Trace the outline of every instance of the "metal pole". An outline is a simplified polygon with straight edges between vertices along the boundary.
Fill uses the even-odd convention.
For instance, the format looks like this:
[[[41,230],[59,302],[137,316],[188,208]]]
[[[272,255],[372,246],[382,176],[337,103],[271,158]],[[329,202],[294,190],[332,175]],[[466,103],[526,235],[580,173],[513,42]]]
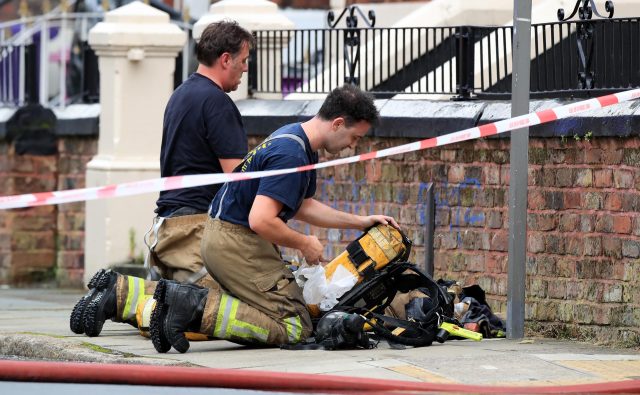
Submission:
[[[425,253],[424,251],[425,265],[425,270],[432,278],[434,275],[434,244],[435,222],[435,190],[433,182],[429,184],[425,192],[426,206],[425,208],[426,212],[425,218],[424,241]]]
[[[25,22],[24,16],[20,25],[20,30],[19,37],[23,40],[16,40],[16,45],[18,45],[18,58],[19,56],[18,63],[18,106],[24,105],[25,101],[25,67],[26,69],[25,60],[25,39],[24,39],[26,27]]]
[[[40,59],[39,80],[40,84],[39,93],[39,101],[42,106],[48,106],[48,73],[49,69],[48,64],[48,48],[49,36],[48,17],[45,13],[43,17],[42,22],[40,46]]]
[[[509,218],[508,273],[507,318],[507,337],[511,339],[518,339],[524,337],[525,287],[526,275],[525,267],[526,253],[527,192],[528,176],[528,138],[529,127],[511,131],[510,158]],[[512,81],[512,117],[529,113],[530,71],[531,11],[531,0],[514,0],[513,66]]]
[[[60,47],[60,63],[59,86],[60,97],[59,106],[60,109],[64,109],[66,105],[66,100],[67,92],[66,85],[67,63],[66,65],[67,57],[67,44],[65,41],[65,35],[67,28],[67,21],[66,8],[62,10],[61,19],[61,23],[58,35],[61,44]]]

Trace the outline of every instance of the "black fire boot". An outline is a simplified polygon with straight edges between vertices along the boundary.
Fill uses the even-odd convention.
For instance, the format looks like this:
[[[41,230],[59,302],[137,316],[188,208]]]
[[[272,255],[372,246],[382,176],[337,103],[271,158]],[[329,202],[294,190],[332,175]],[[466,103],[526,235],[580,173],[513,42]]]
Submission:
[[[150,325],[150,334],[155,349],[161,353],[166,353],[173,346],[177,351],[184,353],[188,350],[190,345],[183,332],[195,332],[199,331],[206,300],[208,289],[189,284],[183,284],[163,279],[157,284],[153,298],[157,301],[151,316]]]
[[[86,295],[81,298],[76,304],[73,309],[70,318],[70,327],[71,331],[77,334],[81,334],[85,333],[85,329],[83,317],[87,305],[93,300],[96,295],[106,287],[106,282],[107,274],[111,270],[99,269],[94,275],[87,284],[89,290]]]
[[[93,298],[87,305],[84,311],[82,318],[86,335],[90,337],[95,337],[99,335],[106,320],[114,318],[117,312],[116,295],[116,288],[118,273],[109,270],[102,276],[101,280],[100,287],[96,286],[96,290],[100,289]]]

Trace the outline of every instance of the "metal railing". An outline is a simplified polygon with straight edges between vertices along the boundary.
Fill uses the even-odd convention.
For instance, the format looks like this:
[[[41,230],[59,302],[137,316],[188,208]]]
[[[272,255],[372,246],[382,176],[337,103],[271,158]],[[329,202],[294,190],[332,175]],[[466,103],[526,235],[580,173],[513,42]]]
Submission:
[[[380,97],[387,97],[399,94],[430,94],[449,95],[459,98],[483,97],[504,98],[510,96],[511,76],[512,27],[456,26],[452,27],[376,28],[359,28],[263,31],[255,31],[257,48],[253,55],[249,78],[250,90],[255,93],[325,93],[346,82],[355,83]],[[586,96],[640,86],[640,18],[623,18],[585,21],[570,21],[532,25],[531,93],[533,97]],[[592,44],[579,53],[578,34],[584,28],[587,23]],[[589,87],[580,78],[581,63],[589,62],[592,81]],[[282,51],[266,51],[262,49],[282,47]]]
[[[258,43],[252,54],[249,67],[249,87],[251,93],[327,93],[332,89],[347,82],[356,84],[380,97],[409,94],[438,94],[460,99],[477,98],[509,98],[511,88],[512,27],[456,26],[452,27],[305,29],[301,30],[254,31]],[[102,18],[102,13],[61,13],[0,23],[0,106],[18,107],[28,102],[38,102],[43,105],[63,107],[71,103],[94,103],[99,99],[99,77],[96,57],[87,42],[89,29]],[[596,95],[640,86],[640,18],[623,18],[549,23],[532,25],[531,97],[560,97]],[[193,40],[189,40],[176,60],[175,86],[179,85],[196,67],[193,57]],[[193,26],[189,23],[173,21],[189,33]]]
[[[97,23],[103,19],[103,13],[51,13],[42,16],[25,18],[0,24],[0,107],[20,107],[27,103],[39,103],[44,106],[62,108],[73,103],[95,103],[99,101],[99,80],[98,59],[88,43],[89,30]],[[193,40],[189,39],[176,60],[176,70],[174,84],[179,85],[196,68],[193,56]],[[179,21],[172,21],[191,36],[192,23]]]

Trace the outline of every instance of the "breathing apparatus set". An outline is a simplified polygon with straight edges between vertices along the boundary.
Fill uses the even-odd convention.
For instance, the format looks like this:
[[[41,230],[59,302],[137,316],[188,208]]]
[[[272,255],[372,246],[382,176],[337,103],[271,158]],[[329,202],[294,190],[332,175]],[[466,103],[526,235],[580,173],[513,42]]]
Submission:
[[[412,243],[402,232],[388,225],[379,224],[372,227],[348,245],[345,251],[324,267],[317,267],[312,275],[306,272],[307,280],[303,285],[303,294],[314,323],[314,336],[305,343],[284,347],[291,349],[327,349],[374,348],[379,340],[386,340],[393,345],[420,347],[431,345],[433,341],[443,342],[451,337],[481,340],[481,334],[465,330],[455,318],[453,303],[455,296],[408,260]],[[343,287],[331,288],[334,283],[340,283]],[[345,291],[345,286],[351,284],[351,288]]]

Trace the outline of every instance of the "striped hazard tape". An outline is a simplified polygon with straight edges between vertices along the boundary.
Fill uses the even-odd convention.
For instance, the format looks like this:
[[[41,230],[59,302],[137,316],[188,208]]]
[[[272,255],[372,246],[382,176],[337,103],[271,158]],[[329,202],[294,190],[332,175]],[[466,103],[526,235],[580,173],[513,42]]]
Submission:
[[[257,172],[213,174],[178,176],[132,182],[99,187],[8,196],[0,197],[0,209],[19,208],[84,201],[107,198],[128,196],[176,189],[267,177],[330,167],[416,151],[499,134],[525,127],[542,124],[627,101],[640,98],[640,89],[635,89],[569,104],[459,131],[441,136],[381,150],[301,167]]]

